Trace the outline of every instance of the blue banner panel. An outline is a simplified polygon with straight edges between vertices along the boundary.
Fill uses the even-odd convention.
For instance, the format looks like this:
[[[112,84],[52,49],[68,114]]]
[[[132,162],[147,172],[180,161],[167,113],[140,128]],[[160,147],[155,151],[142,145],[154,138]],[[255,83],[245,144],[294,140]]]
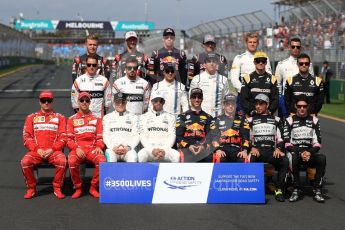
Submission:
[[[101,163],[100,168],[100,200],[101,203],[152,203],[152,199],[155,185],[155,179],[157,176],[159,165],[158,163],[141,164],[135,163]]]
[[[55,21],[49,20],[17,20],[15,25],[16,29],[29,30],[29,29],[34,30],[53,30],[56,28]]]
[[[214,164],[213,171],[207,203],[265,203],[264,175],[264,163],[252,163],[248,164],[238,163],[226,163],[222,164]]]
[[[100,167],[100,191],[101,195],[100,200],[101,203],[199,203],[265,203],[264,178],[264,163],[259,163],[244,164],[242,163],[224,163],[220,164],[204,163],[186,163],[182,164],[178,163],[102,163]]]
[[[112,27],[113,25],[113,30],[117,31],[121,31],[138,30],[152,30],[155,28],[155,24],[153,22],[137,21],[111,21]]]

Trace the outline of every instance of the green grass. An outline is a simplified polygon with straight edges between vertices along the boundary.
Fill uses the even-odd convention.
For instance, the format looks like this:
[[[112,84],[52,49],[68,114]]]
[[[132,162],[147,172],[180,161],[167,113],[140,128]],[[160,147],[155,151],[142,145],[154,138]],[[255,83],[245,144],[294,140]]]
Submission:
[[[2,75],[8,73],[12,71],[14,71],[27,66],[31,66],[33,64],[23,64],[25,65],[20,65],[7,68],[3,69],[0,70],[0,75]]]
[[[345,119],[345,103],[341,102],[333,102],[332,100],[332,104],[324,104],[320,113],[323,114],[336,117],[338,118]]]

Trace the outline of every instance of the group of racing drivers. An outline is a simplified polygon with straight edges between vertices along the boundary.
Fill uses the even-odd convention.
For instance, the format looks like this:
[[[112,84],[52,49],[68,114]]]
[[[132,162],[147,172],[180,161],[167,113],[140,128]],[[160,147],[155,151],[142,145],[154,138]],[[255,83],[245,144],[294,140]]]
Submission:
[[[314,199],[318,202],[325,202],[321,188],[326,165],[326,156],[320,153],[321,143],[320,125],[317,115],[323,105],[323,92],[322,81],[312,73],[310,56],[301,53],[301,42],[297,37],[290,40],[290,57],[278,64],[275,77],[271,73],[270,63],[266,53],[257,51],[258,39],[257,35],[251,33],[246,36],[247,49],[245,53],[236,56],[233,62],[229,77],[238,95],[229,92],[227,61],[223,55],[215,53],[216,43],[214,36],[206,35],[203,42],[205,52],[195,56],[187,65],[185,52],[174,48],[175,33],[172,28],[166,28],[163,33],[164,47],[153,52],[151,59],[136,50],[138,38],[134,31],[127,32],[125,36],[127,51],[115,57],[111,65],[107,64],[104,58],[96,54],[98,42],[96,35],[89,35],[86,40],[87,53],[74,59],[72,70],[73,83],[71,93],[71,101],[75,114],[66,120],[64,116],[53,111],[54,94],[50,91],[42,91],[39,96],[40,111],[27,116],[23,130],[24,145],[29,151],[20,162],[28,189],[24,198],[29,199],[36,195],[36,179],[34,175],[34,166],[46,161],[55,166],[56,170],[53,185],[55,196],[60,199],[65,197],[61,190],[68,162],[68,165],[75,190],[71,198],[79,198],[82,194],[82,181],[78,167],[86,160],[94,164],[95,168],[89,192],[94,197],[98,198],[99,166],[100,162],[146,162],[150,161],[167,162],[263,162],[272,164],[278,172],[275,194],[276,201],[286,201],[283,192],[286,176],[289,170],[293,176],[294,189],[289,201],[297,201],[301,196],[299,177],[300,165],[306,165],[317,169],[314,181]],[[65,145],[70,149],[67,160],[63,152]],[[274,115],[279,109],[279,117]],[[110,112],[112,104],[115,111]]]

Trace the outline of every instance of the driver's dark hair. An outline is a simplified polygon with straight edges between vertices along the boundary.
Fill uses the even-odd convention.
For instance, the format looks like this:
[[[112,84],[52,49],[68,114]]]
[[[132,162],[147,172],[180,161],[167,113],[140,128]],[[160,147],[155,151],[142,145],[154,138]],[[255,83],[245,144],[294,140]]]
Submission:
[[[303,101],[307,103],[309,106],[309,101],[308,97],[304,94],[300,94],[302,95],[298,95],[295,100],[295,104],[296,106],[299,101]]]

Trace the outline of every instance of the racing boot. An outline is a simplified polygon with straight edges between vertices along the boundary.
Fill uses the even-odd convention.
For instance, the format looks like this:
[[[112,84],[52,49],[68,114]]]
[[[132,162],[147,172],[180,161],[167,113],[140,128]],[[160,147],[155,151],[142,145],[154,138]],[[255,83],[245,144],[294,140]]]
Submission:
[[[25,199],[29,199],[33,198],[36,193],[36,189],[34,188],[28,188],[25,195],[24,196]]]
[[[324,203],[325,201],[325,200],[322,194],[321,189],[317,188],[316,190],[315,188],[314,196],[314,200],[319,203]]]
[[[73,199],[77,199],[77,198],[81,197],[82,193],[82,188],[77,188],[75,192],[73,194],[71,198]]]
[[[276,191],[275,189],[275,199],[280,202],[285,202],[285,197],[284,199],[283,193],[281,189],[277,189]]]
[[[89,191],[90,195],[94,197],[95,198],[99,198],[100,196],[99,192],[98,192],[96,187],[92,186],[91,186]]]
[[[54,195],[59,199],[64,199],[65,197],[66,196],[62,193],[61,188],[57,187],[54,187]]]
[[[290,202],[296,202],[300,197],[298,189],[294,189],[292,193],[290,198],[289,199]]]

